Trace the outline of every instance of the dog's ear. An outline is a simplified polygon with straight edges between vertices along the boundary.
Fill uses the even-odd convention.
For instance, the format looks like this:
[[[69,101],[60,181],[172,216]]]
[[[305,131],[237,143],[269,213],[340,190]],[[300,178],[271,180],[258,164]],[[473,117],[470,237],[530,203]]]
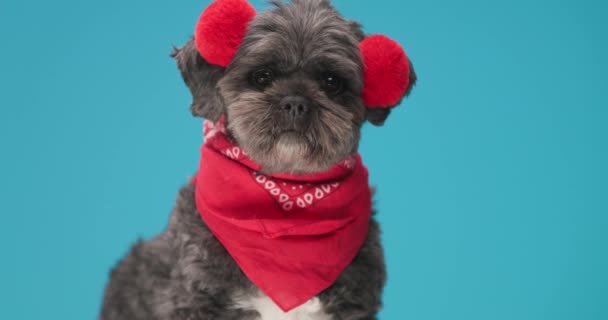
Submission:
[[[202,117],[215,122],[219,119],[224,112],[223,103],[217,89],[217,85],[238,49],[244,37],[249,23],[255,17],[256,12],[252,5],[245,0],[216,0],[207,7],[201,15],[196,26],[194,37],[184,47],[174,50],[172,55],[176,60],[185,82],[190,89],[193,97],[191,108],[193,115]]]
[[[383,35],[373,35],[367,37],[361,41],[360,46],[361,53],[364,65],[364,86],[362,97],[367,110],[367,120],[371,123],[378,126],[383,125],[388,116],[390,115],[391,109],[399,105],[402,101],[404,97],[408,96],[416,82],[417,78],[413,68],[413,66],[402,47],[395,41]]]
[[[218,82],[222,77],[224,73],[224,68],[219,66],[208,63],[199,53],[195,45],[194,40],[191,40],[181,48],[175,48],[171,56],[176,59],[177,65],[187,86],[188,86],[192,94],[192,98],[191,111],[194,116],[202,117],[215,122],[222,116],[224,107],[216,87]]]

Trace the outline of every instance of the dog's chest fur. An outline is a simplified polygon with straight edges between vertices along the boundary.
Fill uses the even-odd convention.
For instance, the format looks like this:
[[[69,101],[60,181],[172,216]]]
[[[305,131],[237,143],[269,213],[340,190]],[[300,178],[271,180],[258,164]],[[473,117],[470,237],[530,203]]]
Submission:
[[[332,320],[333,318],[324,312],[322,304],[319,298],[316,297],[310,300],[306,303],[286,313],[281,310],[270,298],[262,294],[254,296],[240,296],[234,298],[235,307],[239,309],[257,311],[260,315],[259,320]]]

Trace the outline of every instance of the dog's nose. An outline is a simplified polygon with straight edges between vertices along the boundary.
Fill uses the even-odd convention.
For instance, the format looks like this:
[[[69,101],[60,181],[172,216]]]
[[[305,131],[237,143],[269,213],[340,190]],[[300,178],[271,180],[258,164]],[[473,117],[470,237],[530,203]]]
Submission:
[[[310,101],[302,96],[287,96],[281,100],[280,106],[282,110],[286,113],[293,119],[298,119],[302,118],[308,114],[310,110]]]

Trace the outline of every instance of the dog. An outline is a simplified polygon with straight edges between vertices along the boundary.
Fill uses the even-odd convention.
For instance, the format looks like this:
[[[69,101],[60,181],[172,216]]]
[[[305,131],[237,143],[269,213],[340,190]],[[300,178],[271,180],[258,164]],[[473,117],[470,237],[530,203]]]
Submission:
[[[370,50],[383,59],[391,59],[386,50],[377,50],[378,43],[363,44],[367,37],[358,23],[343,18],[328,0],[293,0],[288,3],[272,0],[272,8],[257,15],[244,0],[216,0],[201,17],[195,37],[172,54],[193,98],[191,109],[192,115],[209,120],[206,140],[214,140],[217,133],[235,149],[234,153],[214,153],[215,149],[204,149],[201,170],[209,173],[203,178],[198,177],[185,185],[179,193],[166,230],[151,240],[137,242],[112,271],[106,288],[100,316],[100,320],[193,320],[214,319],[309,320],[374,319],[381,306],[381,295],[386,276],[379,226],[366,199],[352,210],[366,209],[361,230],[352,234],[362,242],[354,246],[354,257],[345,257],[348,263],[326,283],[313,289],[315,294],[302,304],[279,307],[282,291],[271,297],[266,294],[278,286],[296,294],[307,288],[307,277],[300,277],[305,268],[289,276],[304,281],[284,284],[281,280],[265,287],[251,275],[273,280],[273,276],[251,269],[240,258],[236,262],[233,246],[250,244],[239,239],[239,232],[220,233],[201,211],[197,188],[234,173],[232,169],[203,168],[215,159],[231,166],[236,154],[256,165],[251,181],[260,181],[269,202],[280,179],[270,180],[276,173],[288,173],[290,177],[307,176],[329,171],[341,162],[354,167],[362,126],[366,121],[380,127],[390,114],[391,109],[409,94],[417,79],[411,62],[398,55],[401,69],[391,66],[379,77],[366,75],[366,68],[375,64],[361,50]],[[331,209],[339,192],[334,185],[323,185],[317,189],[325,207]],[[209,188],[201,196],[212,200],[223,197],[239,200],[238,190],[215,193]],[[293,205],[277,191],[276,203],[287,209],[310,205],[300,198]],[[203,47],[215,41],[227,41],[223,49]],[[231,23],[227,10],[242,10]],[[284,234],[259,240],[268,242],[289,237]],[[232,22],[236,23],[234,34],[224,34]],[[364,196],[356,198],[372,198],[366,182]],[[213,26],[213,10],[221,19]],[[341,255],[339,247],[331,249],[337,257]],[[299,219],[298,212],[285,217]],[[389,73],[403,70],[393,78]],[[346,227],[331,229],[333,234]],[[264,190],[269,185],[275,189]]]

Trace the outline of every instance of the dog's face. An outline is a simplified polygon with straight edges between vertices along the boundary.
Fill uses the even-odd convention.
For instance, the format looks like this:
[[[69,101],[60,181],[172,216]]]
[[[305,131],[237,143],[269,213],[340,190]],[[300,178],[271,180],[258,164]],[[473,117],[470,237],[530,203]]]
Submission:
[[[362,33],[357,26],[344,20],[328,5],[319,6],[313,1],[302,1],[290,6],[280,5],[275,9],[259,15],[251,24],[243,43],[219,84],[220,93],[225,104],[229,130],[254,161],[260,163],[267,172],[311,172],[324,170],[355,152],[359,139],[359,131],[365,119],[365,108],[361,99],[363,69],[358,45],[362,38]]]
[[[209,64],[196,50],[192,41],[175,54],[185,80],[193,94],[192,110],[194,114],[214,121],[224,114],[229,133],[254,161],[261,165],[265,173],[286,172],[298,174],[324,171],[357,151],[361,127],[366,119],[375,124],[383,124],[391,109],[367,109],[361,95],[364,86],[363,63],[359,45],[364,36],[358,24],[344,20],[326,0],[295,0],[291,4],[275,3],[275,8],[258,15],[250,22],[245,36],[229,65],[225,68]],[[416,79],[412,71],[409,78]]]

